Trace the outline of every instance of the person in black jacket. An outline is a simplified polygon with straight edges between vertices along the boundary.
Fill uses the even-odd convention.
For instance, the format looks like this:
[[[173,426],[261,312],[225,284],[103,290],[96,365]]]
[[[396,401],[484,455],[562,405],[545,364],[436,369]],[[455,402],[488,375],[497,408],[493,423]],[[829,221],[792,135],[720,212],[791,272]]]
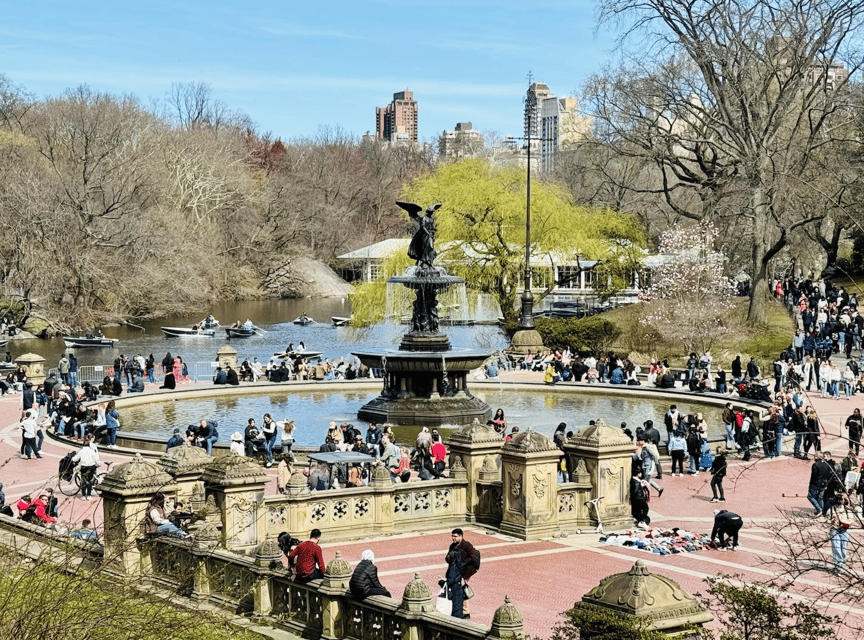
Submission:
[[[723,536],[729,536],[729,541],[733,550],[738,546],[738,534],[743,525],[743,520],[739,515],[725,510],[715,510],[714,524],[711,535],[712,542],[719,537],[719,550],[724,551],[727,546],[727,542]]]
[[[719,445],[716,449],[716,454],[710,470],[712,477],[710,485],[712,490],[713,496],[711,502],[725,502],[724,492],[722,484],[723,479],[726,475],[727,467],[724,448]]]
[[[370,596],[377,595],[391,597],[390,592],[382,586],[378,578],[377,569],[374,564],[374,555],[372,551],[368,549],[362,552],[361,560],[355,568],[349,583],[349,588],[353,597],[358,600],[362,600]]]
[[[808,494],[807,498],[813,506],[815,510],[814,516],[821,516],[823,509],[823,498],[825,490],[831,478],[832,470],[822,457],[817,456],[814,463],[811,468],[811,476],[808,489]],[[830,452],[824,452],[822,455],[830,458]]]

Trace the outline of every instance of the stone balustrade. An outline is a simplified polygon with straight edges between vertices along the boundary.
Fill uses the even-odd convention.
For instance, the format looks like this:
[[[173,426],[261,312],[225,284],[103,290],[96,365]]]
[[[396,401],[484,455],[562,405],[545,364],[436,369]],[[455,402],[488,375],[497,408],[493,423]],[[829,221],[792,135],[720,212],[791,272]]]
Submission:
[[[406,585],[401,600],[376,595],[359,602],[352,598],[348,589],[351,567],[339,554],[327,565],[324,579],[305,584],[291,582],[282,566],[278,548],[272,540],[262,544],[252,556],[244,556],[168,538],[155,538],[145,543],[154,582],[183,595],[212,602],[305,637],[342,638],[357,640],[521,640],[525,637],[522,617],[517,608],[508,599],[494,613],[492,627],[453,618],[437,611],[429,588],[418,574]]]
[[[305,477],[297,473],[293,479],[296,490],[280,496],[269,496],[264,499],[267,537],[276,538],[281,531],[307,532],[314,528],[326,531],[329,540],[351,539],[357,537],[359,531],[376,535],[422,529],[430,527],[455,526],[464,522],[466,480],[446,479],[404,483],[391,483],[388,474],[384,483],[365,487],[310,491],[305,486]]]

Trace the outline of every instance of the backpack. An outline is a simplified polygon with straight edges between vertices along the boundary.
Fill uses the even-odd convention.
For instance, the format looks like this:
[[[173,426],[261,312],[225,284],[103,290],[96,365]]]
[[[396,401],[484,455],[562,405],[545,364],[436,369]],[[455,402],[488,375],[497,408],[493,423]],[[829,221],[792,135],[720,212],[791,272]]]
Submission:
[[[471,555],[471,559],[476,571],[479,570],[480,565],[481,561],[481,555],[479,550],[475,547],[473,547],[473,551]]]

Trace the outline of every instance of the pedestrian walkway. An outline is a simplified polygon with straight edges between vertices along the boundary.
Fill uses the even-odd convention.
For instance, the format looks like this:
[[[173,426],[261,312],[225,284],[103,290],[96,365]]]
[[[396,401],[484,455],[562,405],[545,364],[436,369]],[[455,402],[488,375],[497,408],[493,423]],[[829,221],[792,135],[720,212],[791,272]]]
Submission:
[[[776,542],[773,528],[787,516],[811,511],[806,495],[811,463],[788,456],[768,460],[755,457],[746,463],[730,454],[724,507],[744,517],[740,550],[733,552],[706,551],[662,557],[633,549],[602,545],[596,533],[572,534],[564,538],[526,542],[475,526],[466,526],[466,538],[482,551],[481,569],[471,582],[476,595],[471,601],[471,620],[489,625],[494,612],[508,594],[524,616],[526,633],[537,638],[547,638],[560,615],[609,574],[628,571],[636,559],[643,559],[651,570],[677,580],[690,593],[706,592],[705,578],[723,572],[746,582],[761,582],[782,577],[777,563],[784,551]],[[339,551],[353,566],[367,547],[374,551],[381,581],[397,598],[417,571],[435,594],[445,568],[444,555],[450,542],[449,530],[437,530],[348,542],[328,543],[326,530],[322,542],[327,563]],[[72,448],[49,438],[45,439],[43,460],[24,460],[19,457],[20,441],[18,395],[0,400],[0,482],[4,483],[8,502],[14,503],[24,493],[34,494],[56,483],[58,461]],[[663,478],[664,496],[651,498],[652,527],[681,527],[710,534],[715,506],[710,501],[709,474]],[[848,448],[841,425],[854,407],[862,405],[860,395],[850,401],[819,398],[817,393],[809,395],[824,427],[823,448],[841,459]],[[101,502],[60,497],[60,521],[68,526],[88,517],[98,525],[102,523]],[[803,600],[812,597],[812,585],[834,585],[838,579],[823,570],[813,570],[787,586],[787,594]],[[820,602],[828,613],[864,620],[864,605],[849,607],[838,603]],[[101,450],[102,459],[122,462],[129,459],[119,450]],[[540,373],[511,372],[504,375],[524,381],[541,378]],[[275,493],[275,480],[267,486],[267,494]],[[863,535],[859,528],[850,531],[853,539]],[[290,532],[303,540],[309,532]],[[805,526],[826,527],[823,523],[812,521]]]

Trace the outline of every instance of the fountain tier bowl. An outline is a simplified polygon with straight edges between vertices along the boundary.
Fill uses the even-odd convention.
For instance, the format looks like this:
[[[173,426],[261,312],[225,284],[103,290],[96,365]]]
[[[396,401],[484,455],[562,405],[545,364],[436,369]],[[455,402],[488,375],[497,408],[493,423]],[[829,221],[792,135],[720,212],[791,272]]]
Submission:
[[[413,372],[422,373],[466,372],[482,366],[485,360],[490,356],[490,352],[468,349],[452,349],[445,351],[410,351],[389,349],[371,349],[369,350],[351,352],[360,359],[363,364],[372,369],[385,369],[389,373]]]

